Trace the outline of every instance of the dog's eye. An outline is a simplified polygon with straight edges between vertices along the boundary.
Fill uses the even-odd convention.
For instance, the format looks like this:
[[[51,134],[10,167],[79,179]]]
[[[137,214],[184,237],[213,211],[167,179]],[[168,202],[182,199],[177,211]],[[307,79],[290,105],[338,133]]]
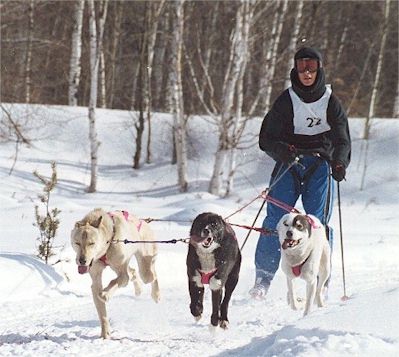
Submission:
[[[284,226],[288,227],[289,226],[285,220],[284,223],[283,221]]]
[[[296,226],[298,230],[303,230],[303,228],[304,228],[302,224],[298,223],[297,222]]]
[[[87,246],[92,246],[96,243],[92,242],[87,244],[89,245]]]
[[[76,242],[74,244],[78,246],[80,246],[80,243]]]

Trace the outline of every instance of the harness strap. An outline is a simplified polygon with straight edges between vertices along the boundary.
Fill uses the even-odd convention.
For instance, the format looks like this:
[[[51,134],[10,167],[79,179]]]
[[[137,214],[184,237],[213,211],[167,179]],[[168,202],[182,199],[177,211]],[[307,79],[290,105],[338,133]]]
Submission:
[[[106,267],[108,265],[107,260],[106,254],[105,254],[99,259]]]
[[[296,277],[300,276],[301,272],[301,269],[302,267],[306,262],[309,258],[310,257],[310,253],[309,255],[304,261],[304,262],[299,265],[295,266],[291,268],[293,273]]]
[[[320,158],[318,158],[305,172],[302,179],[301,177],[294,167],[291,167],[289,170],[292,175],[296,181],[299,185],[298,192],[301,192],[301,187],[305,184],[318,168],[321,164],[324,161]]]
[[[212,276],[216,274],[217,268],[214,268],[214,269],[208,272],[204,272],[204,271],[198,269],[199,274],[200,272],[201,278],[201,283],[204,284],[209,284],[209,281]]]
[[[124,210],[119,211],[122,213],[126,221],[129,221],[129,212]],[[142,224],[144,220],[140,219],[139,218],[139,222],[136,226],[137,230],[140,231]],[[108,215],[113,219],[115,215],[115,212],[108,212]],[[114,230],[114,236],[115,234],[115,224],[113,228]]]

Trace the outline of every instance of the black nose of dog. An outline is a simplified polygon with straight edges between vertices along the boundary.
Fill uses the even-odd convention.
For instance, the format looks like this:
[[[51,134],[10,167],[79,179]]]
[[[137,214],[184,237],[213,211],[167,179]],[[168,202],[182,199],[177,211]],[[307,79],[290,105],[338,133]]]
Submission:
[[[79,259],[79,263],[82,265],[86,265],[86,261],[85,257],[80,257]]]
[[[287,230],[286,235],[288,238],[292,238],[293,234],[292,231],[288,231]]]
[[[202,232],[204,236],[208,236],[210,232],[207,228],[204,228]]]

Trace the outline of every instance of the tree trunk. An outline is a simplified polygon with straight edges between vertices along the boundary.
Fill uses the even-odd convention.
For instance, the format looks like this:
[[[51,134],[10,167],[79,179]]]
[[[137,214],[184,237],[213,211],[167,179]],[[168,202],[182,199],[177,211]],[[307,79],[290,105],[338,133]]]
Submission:
[[[89,131],[91,167],[91,172],[90,185],[87,192],[91,193],[96,192],[97,182],[97,158],[99,143],[97,139],[96,122],[95,110],[97,102],[98,69],[97,44],[97,39],[96,18],[94,0],[88,0],[89,12],[89,22],[90,44],[90,87],[89,110]]]
[[[97,169],[98,151],[99,143],[97,139],[96,120],[95,110],[97,105],[98,85],[98,80],[100,56],[102,45],[102,39],[107,10],[107,0],[105,0],[99,5],[101,6],[99,20],[99,30],[98,39],[97,37],[96,14],[94,0],[89,0],[88,2],[90,15],[89,20],[90,46],[90,88],[89,111],[89,134],[91,157],[91,174],[90,185],[87,191],[91,193],[96,191],[97,183]]]
[[[368,53],[364,62],[361,74],[359,79],[355,90],[347,109],[347,116],[349,117],[358,94],[360,90],[361,84],[362,84],[366,74],[369,64],[371,56],[374,51],[375,44],[377,40],[377,36],[376,36],[370,46],[369,45]]]
[[[159,19],[165,0],[161,0],[159,4],[155,3],[150,3],[148,13],[148,23],[149,33],[148,37],[147,58],[147,65],[146,67],[147,71],[146,75],[147,83],[147,95],[145,101],[148,130],[146,160],[147,163],[151,163],[152,159],[151,148],[151,140],[152,132],[151,123],[152,101],[152,71],[154,55],[155,44],[157,36],[157,31]]]
[[[32,79],[31,77],[32,51],[33,32],[34,28],[34,7],[35,5],[34,0],[30,0],[29,7],[29,20],[27,40],[26,60],[25,63],[25,102],[30,104],[31,100],[31,95]]]
[[[144,129],[144,121],[145,123],[143,104],[143,95],[142,91],[138,91],[138,103],[139,115],[138,122],[135,123],[136,135],[136,139],[135,141],[136,145],[134,157],[133,162],[133,169],[140,169],[140,161],[142,149],[142,140]],[[144,75],[140,65],[138,66],[139,70],[138,76],[139,78],[139,82],[140,88],[142,83]]]
[[[134,110],[137,82],[139,86],[139,90],[137,91],[139,112],[139,116],[138,121],[135,125],[136,133],[136,146],[134,158],[133,169],[140,169],[140,163],[142,148],[142,142],[144,130],[145,120],[145,108],[144,99],[146,95],[146,91],[145,87],[147,82],[145,77],[146,73],[145,66],[146,68],[146,61],[147,33],[148,32],[144,31],[141,36],[140,50],[141,50],[139,61],[134,69],[136,73],[133,79],[133,87],[132,102],[131,109]],[[144,20],[144,28],[146,23]]]
[[[116,64],[117,52],[119,47],[119,43],[121,35],[121,27],[123,11],[124,7],[123,8],[124,2],[115,1],[111,4],[113,4],[115,8],[114,12],[115,14],[112,29],[113,32],[112,37],[110,55],[110,62],[109,64],[110,70],[108,71],[109,75],[108,85],[107,89],[108,95],[108,107],[113,109],[114,101],[114,97],[116,77],[117,71]]]
[[[184,115],[184,108],[182,84],[182,53],[183,41],[184,19],[184,0],[174,3],[175,16],[174,17],[172,47],[173,59],[172,68],[173,74],[172,79],[173,89],[174,128],[174,134],[176,149],[177,172],[178,176],[178,185],[181,192],[187,192],[188,188],[187,171],[187,157],[186,122]]]
[[[377,92],[381,74],[381,71],[386,40],[388,30],[389,20],[390,4],[390,0],[385,0],[385,20],[383,26],[382,37],[380,45],[378,60],[376,72],[371,96],[368,115],[366,119],[364,134],[363,138],[367,141],[369,137],[370,125],[370,121],[375,115],[375,111]]]
[[[78,91],[80,80],[81,68],[80,61],[81,59],[82,41],[81,37],[82,33],[82,25],[84,6],[84,0],[78,0],[75,4],[74,21],[72,37],[71,51],[70,62],[69,83],[68,98],[68,104],[71,106],[78,106]]]
[[[397,83],[396,94],[394,104],[393,113],[393,117],[398,118],[399,118],[399,80]]]
[[[236,132],[229,133],[229,127],[238,127],[235,123],[236,119],[233,112],[235,95],[237,91],[237,85],[241,76],[243,76],[247,61],[248,55],[249,30],[253,13],[253,2],[241,1],[236,16],[236,24],[232,35],[230,53],[230,57],[225,76],[223,90],[221,113],[219,128],[219,142],[213,171],[209,186],[209,192],[220,196],[223,176],[223,165],[229,149],[234,147],[233,141],[238,142],[235,138]]]
[[[106,108],[106,81],[105,64],[105,60],[104,51],[102,47],[100,55],[99,70],[100,83],[99,84],[100,90],[99,107],[102,108]]]
[[[288,0],[286,0],[283,2],[281,14],[277,11],[275,16],[279,18],[277,19],[278,26],[274,37],[272,34],[272,43],[271,58],[269,67],[270,69],[267,78],[267,84],[265,98],[265,111],[268,111],[270,106],[271,97],[273,86],[273,81],[276,67],[278,50],[279,45],[283,26],[284,19],[286,15],[288,6]]]
[[[362,178],[360,189],[362,191],[365,186],[365,180],[368,162],[368,142],[370,131],[370,123],[371,119],[375,117],[375,108],[377,92],[379,82],[380,78],[383,59],[383,55],[385,48],[387,33],[388,28],[389,24],[390,0],[385,0],[385,19],[383,27],[382,36],[379,53],[377,67],[376,72],[370,103],[368,116],[367,116],[365,125],[364,134],[364,140],[366,140],[365,158],[364,163]]]
[[[153,92],[152,99],[153,107],[156,107],[156,109],[164,108],[164,95],[165,91],[163,87],[164,83],[164,68],[166,67],[164,64],[166,60],[165,57],[167,49],[168,43],[168,34],[170,33],[168,17],[168,7],[165,7],[165,11],[164,15],[160,19],[161,23],[160,25],[161,29],[159,32],[160,39],[155,49],[153,76]]]
[[[100,11],[98,24],[99,32],[98,38],[97,49],[98,53],[97,54],[99,66],[100,88],[100,100],[99,107],[104,108],[106,107],[106,95],[105,90],[106,92],[105,81],[105,61],[103,45],[103,37],[105,27],[105,23],[107,15],[108,5],[108,0],[104,0],[100,2]]]
[[[294,29],[291,35],[290,41],[287,53],[288,63],[284,88],[285,89],[291,86],[290,74],[291,70],[293,67],[293,58],[296,51],[298,40],[299,33],[302,17],[303,4],[303,0],[301,0],[297,2],[297,7],[296,14],[294,22]]]

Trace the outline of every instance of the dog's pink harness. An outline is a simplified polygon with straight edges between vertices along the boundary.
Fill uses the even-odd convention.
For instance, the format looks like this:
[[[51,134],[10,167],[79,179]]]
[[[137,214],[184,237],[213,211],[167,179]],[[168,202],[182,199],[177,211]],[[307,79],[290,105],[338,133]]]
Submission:
[[[301,272],[301,268],[303,265],[303,263],[300,265],[292,267],[292,271],[293,273],[296,277],[300,276]]]
[[[107,260],[106,254],[104,254],[99,260],[103,262],[103,264],[107,266],[108,265]],[[121,211],[126,221],[129,221],[129,212],[123,210]],[[143,220],[139,220],[139,222],[136,226],[136,227],[139,233],[143,222]],[[114,215],[115,217],[115,212],[108,212],[108,214],[111,218],[113,220]]]
[[[295,266],[291,268],[293,273],[296,277],[300,276],[301,272],[301,269],[304,264],[305,264],[308,259],[310,255],[304,260],[304,262],[297,266]]]
[[[199,274],[200,272],[201,278],[201,283],[204,284],[209,284],[209,281],[212,276],[216,273],[217,269],[218,268],[214,268],[214,269],[208,272],[204,272],[198,269]]]

